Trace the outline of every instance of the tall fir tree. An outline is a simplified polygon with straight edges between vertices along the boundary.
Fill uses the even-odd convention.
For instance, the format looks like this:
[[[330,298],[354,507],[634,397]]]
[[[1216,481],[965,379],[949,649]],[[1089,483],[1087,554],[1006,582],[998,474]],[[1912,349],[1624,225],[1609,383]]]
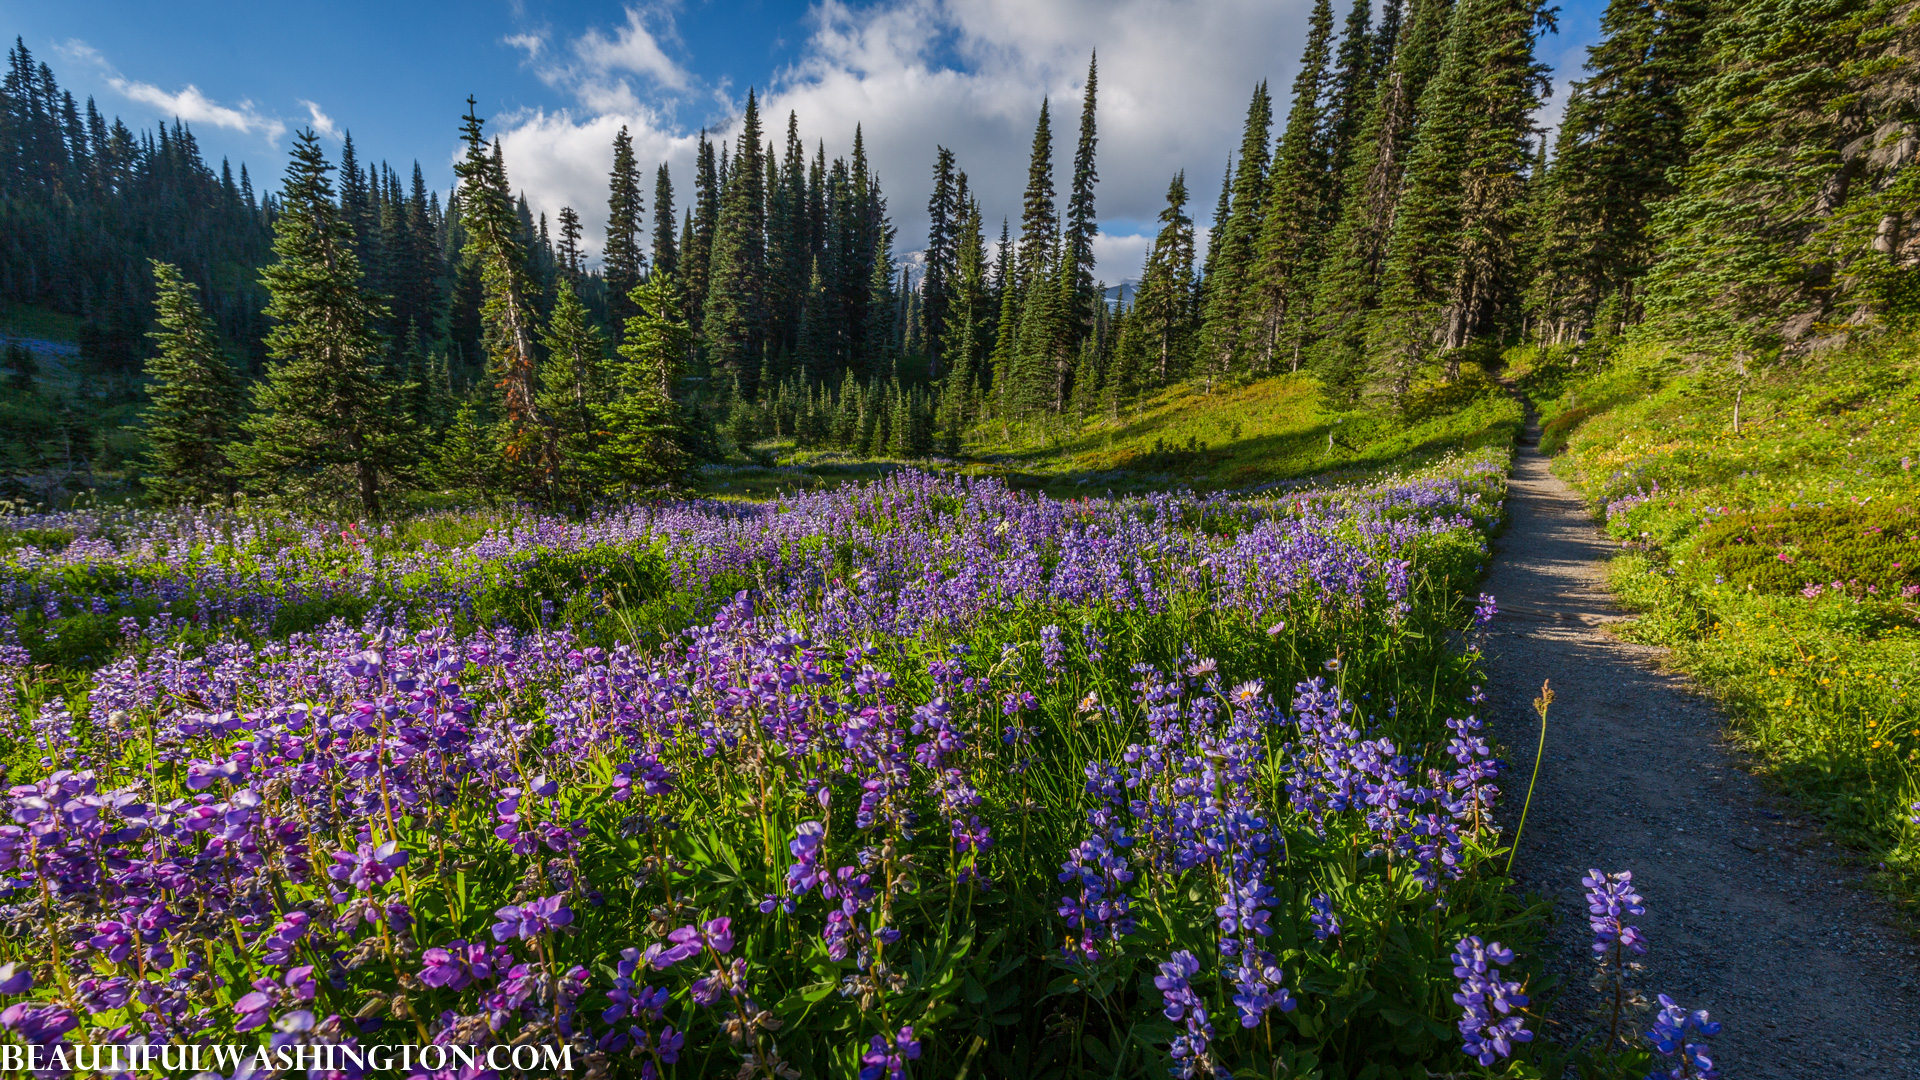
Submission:
[[[1309,31],[1293,89],[1293,100],[1269,178],[1262,229],[1247,299],[1244,348],[1255,371],[1270,374],[1281,361],[1296,371],[1309,327],[1309,303],[1334,193],[1329,174],[1333,157],[1329,119],[1326,98],[1338,103],[1339,88],[1329,67],[1333,16],[1330,0],[1317,0],[1309,19]],[[1367,36],[1364,19],[1357,30],[1350,23],[1349,32],[1365,43]]]
[[[1419,102],[1438,64],[1452,19],[1451,0],[1412,0],[1411,19],[1376,90],[1341,184],[1340,211],[1317,274],[1313,304],[1315,342],[1310,349],[1309,358],[1327,396],[1338,404],[1350,403],[1359,392],[1366,376],[1368,318],[1377,306],[1388,241],[1395,220]]]
[[[1637,281],[1653,260],[1649,228],[1655,207],[1675,191],[1669,177],[1688,160],[1685,140],[1687,113],[1681,94],[1705,75],[1703,38],[1711,10],[1710,0],[1653,3],[1649,0],[1611,0],[1601,20],[1602,42],[1588,49],[1587,78],[1575,84],[1558,133],[1552,165],[1542,183],[1533,228],[1532,284],[1527,299],[1534,336],[1546,343],[1572,342],[1590,329],[1604,307],[1610,314],[1598,332],[1608,337],[1638,318]]]
[[[1071,303],[1067,313],[1068,326],[1075,349],[1093,329],[1096,307],[1100,300],[1094,288],[1095,256],[1092,242],[1098,232],[1094,188],[1098,180],[1096,164],[1097,130],[1097,57],[1096,53],[1090,60],[1083,93],[1082,108],[1067,207],[1064,240],[1066,255],[1071,267]]]
[[[697,341],[702,336],[704,325],[704,304],[710,285],[711,257],[715,232],[721,212],[721,182],[712,142],[702,128],[696,153],[695,195],[687,241],[681,245],[683,294],[689,324]]]
[[[673,277],[679,273],[679,255],[675,232],[674,190],[668,165],[662,161],[656,171],[654,202],[654,226],[652,232],[652,270]]]
[[[1188,194],[1183,173],[1176,174],[1169,186],[1166,205],[1159,215],[1160,228],[1146,262],[1128,327],[1144,344],[1153,365],[1151,385],[1163,385],[1182,374],[1194,327],[1194,278],[1195,240],[1193,223],[1185,210]]]
[[[1023,199],[1022,220],[1014,277],[1023,291],[1032,279],[1048,272],[1054,260],[1054,247],[1059,237],[1059,219],[1055,199],[1052,158],[1052,145],[1048,101],[1043,100],[1032,143],[1026,189]]]
[[[1368,327],[1377,383],[1396,401],[1403,401],[1426,358],[1437,348],[1453,363],[1459,349],[1490,326],[1512,286],[1527,173],[1532,162],[1530,117],[1549,88],[1548,70],[1533,54],[1537,35],[1552,28],[1552,14],[1540,0],[1465,0],[1455,18],[1440,69],[1422,96],[1418,134],[1408,160],[1404,186],[1389,239],[1380,306]]]
[[[539,407],[547,428],[549,443],[548,460],[554,463],[550,489],[583,509],[594,493],[590,463],[600,449],[599,414],[607,399],[604,372],[604,341],[568,280],[559,283],[554,307],[543,341],[548,355],[541,369]]]
[[[713,242],[710,279],[704,310],[703,334],[715,378],[738,382],[750,400],[755,396],[767,325],[765,166],[756,95],[750,89],[736,153],[732,157],[729,176]]]
[[[537,404],[534,293],[522,240],[524,230],[512,198],[497,143],[490,154],[471,96],[463,127],[466,155],[454,168],[461,185],[461,224],[466,237],[463,253],[478,266],[483,298],[480,309],[489,380],[498,396],[502,468],[516,484],[533,485],[551,473],[551,463],[540,458],[544,446]]]
[[[608,217],[603,252],[603,270],[608,292],[608,313],[616,326],[633,313],[628,294],[639,281],[645,266],[640,243],[643,209],[638,168],[629,131],[624,124],[614,137],[612,166],[609,179]]]
[[[199,504],[215,499],[231,500],[235,476],[226,451],[241,407],[239,377],[221,351],[215,331],[198,297],[198,288],[184,279],[176,267],[156,260],[151,263],[156,285],[155,330],[148,334],[156,350],[145,366],[150,407],[142,414],[143,432],[151,451],[142,478],[148,496],[163,504]]]
[[[577,280],[584,270],[584,258],[581,246],[582,226],[578,213],[571,206],[563,206],[558,214],[560,239],[556,249],[556,255],[560,268],[564,271],[569,282]]]
[[[297,133],[275,219],[274,261],[261,276],[270,297],[266,313],[274,322],[265,339],[271,362],[264,380],[254,385],[252,410],[242,425],[249,439],[233,447],[234,464],[253,492],[294,498],[310,506],[355,503],[368,517],[381,514],[383,490],[406,469],[404,427],[381,376],[381,343],[373,325],[386,314],[377,300],[362,290],[362,270],[353,249],[353,232],[334,200],[329,165],[312,130]]]
[[[1920,258],[1912,208],[1920,198],[1913,102],[1920,97],[1920,14],[1894,0],[1760,0],[1725,7],[1707,39],[1707,72],[1682,98],[1689,115],[1688,161],[1671,175],[1679,190],[1656,208],[1649,230],[1660,252],[1644,283],[1647,336],[1683,343],[1691,352],[1737,361],[1783,350],[1805,350],[1846,324],[1862,325],[1903,306]]]
[[[1268,138],[1272,120],[1271,100],[1264,81],[1256,87],[1248,109],[1237,167],[1234,173],[1228,214],[1224,225],[1217,222],[1209,240],[1208,271],[1203,287],[1204,305],[1199,358],[1209,391],[1216,380],[1245,366],[1243,322],[1252,299],[1253,277],[1264,220],[1264,207],[1270,157]]]
[[[965,208],[957,201],[955,160],[952,151],[943,146],[937,146],[933,185],[928,204],[928,227],[921,292],[931,378],[939,378],[948,334],[946,326],[958,269],[958,233]]]
[[[1342,32],[1340,44],[1327,89],[1328,99],[1324,104],[1325,139],[1328,145],[1327,170],[1336,183],[1344,175],[1354,153],[1355,144],[1377,85],[1380,39],[1371,29],[1372,0],[1354,0]],[[1387,0],[1382,18],[1397,17],[1398,0]],[[1333,193],[1336,203],[1340,193],[1337,185]]]
[[[638,311],[626,323],[612,392],[597,413],[605,437],[592,460],[599,478],[609,487],[652,485],[672,480],[683,471],[688,456],[680,444],[672,388],[691,343],[691,330],[682,316],[683,305],[670,275],[655,274],[635,288],[631,297]]]
[[[776,171],[770,150],[768,157],[769,177],[767,234],[768,322],[768,351],[776,355],[775,376],[782,379],[795,362],[801,320],[806,300],[806,288],[814,249],[812,243],[813,228],[809,217],[807,183],[808,170],[804,146],[799,137],[797,114],[789,112],[784,152]]]

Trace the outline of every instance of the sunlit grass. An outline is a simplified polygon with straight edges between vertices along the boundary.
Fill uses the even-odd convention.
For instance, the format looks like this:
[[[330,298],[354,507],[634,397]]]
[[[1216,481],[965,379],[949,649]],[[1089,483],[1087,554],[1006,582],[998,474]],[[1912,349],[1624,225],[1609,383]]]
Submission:
[[[1614,588],[1642,616],[1626,633],[1673,649],[1673,661],[1702,680],[1731,710],[1736,735],[1765,771],[1885,873],[1883,881],[1908,900],[1920,895],[1920,844],[1909,807],[1920,798],[1920,715],[1912,691],[1920,679],[1920,565],[1911,565],[1897,539],[1920,505],[1920,345],[1897,336],[1742,375],[1663,371],[1654,356],[1630,354],[1603,375],[1561,380],[1541,404],[1550,446],[1563,440],[1567,451],[1557,465],[1607,517],[1608,530],[1630,553],[1613,567]],[[1758,523],[1747,531],[1765,551],[1726,548],[1724,534],[1741,522]],[[1777,561],[1764,576],[1752,570],[1756,559]]]

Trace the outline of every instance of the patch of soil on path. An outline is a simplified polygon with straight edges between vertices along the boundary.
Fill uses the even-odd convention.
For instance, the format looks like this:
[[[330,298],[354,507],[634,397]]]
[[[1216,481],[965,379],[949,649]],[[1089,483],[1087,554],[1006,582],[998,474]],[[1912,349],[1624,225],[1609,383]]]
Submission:
[[[1542,769],[1514,868],[1521,885],[1554,901],[1548,966],[1565,980],[1557,1039],[1587,1027],[1597,1001],[1586,985],[1593,964],[1581,878],[1587,869],[1630,870],[1649,911],[1637,921],[1651,943],[1638,984],[1725,1024],[1710,1056],[1729,1079],[1920,1076],[1920,946],[1889,924],[1884,907],[1858,889],[1859,872],[1835,861],[1836,849],[1797,812],[1746,771],[1724,737],[1724,718],[1679,676],[1658,669],[1662,651],[1623,642],[1602,628],[1620,617],[1605,587],[1610,547],[1573,491],[1550,473],[1531,424],[1512,472],[1507,523],[1486,585],[1501,607],[1487,647],[1493,687],[1489,711],[1494,731],[1512,754],[1505,782],[1505,814],[1517,817],[1533,762],[1539,725],[1530,703],[1547,679],[1554,691]]]

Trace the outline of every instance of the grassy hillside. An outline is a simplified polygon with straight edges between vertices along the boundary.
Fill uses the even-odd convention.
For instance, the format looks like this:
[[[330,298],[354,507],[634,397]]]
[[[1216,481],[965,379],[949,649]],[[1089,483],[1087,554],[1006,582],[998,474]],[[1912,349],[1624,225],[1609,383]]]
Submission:
[[[1887,885],[1910,898],[1920,895],[1920,845],[1913,820],[1920,787],[1920,472],[1920,339],[1901,337],[1865,343],[1795,362],[1715,377],[1679,369],[1657,354],[1627,354],[1597,377],[1539,358],[1520,375],[1542,408],[1546,446],[1563,452],[1557,467],[1586,495],[1624,550],[1614,567],[1615,590],[1641,615],[1628,634],[1673,648],[1673,659],[1724,700],[1736,721],[1735,733],[1766,771],[1879,868]]]
[[[1199,384],[1179,385],[1142,400],[1137,406],[1081,424],[1017,426],[991,423],[976,430],[968,451],[975,456],[1046,483],[1123,488],[1178,479],[1201,487],[1241,487],[1338,471],[1363,471],[1468,447],[1509,440],[1521,414],[1477,369],[1452,385],[1434,386],[1418,397],[1405,417],[1359,412],[1330,412],[1322,406],[1317,385],[1308,375],[1286,375],[1206,392]]]
[[[1321,403],[1318,386],[1306,375],[1287,375],[1206,391],[1196,383],[1165,389],[1112,417],[1027,424],[986,423],[972,431],[961,458],[926,462],[868,461],[832,451],[794,452],[790,444],[765,444],[757,450],[777,465],[709,466],[699,474],[699,487],[712,494],[760,497],[779,490],[816,489],[909,465],[1003,477],[1016,486],[1057,495],[1137,491],[1186,485],[1201,490],[1237,489],[1293,479],[1358,477],[1421,466],[1452,452],[1509,443],[1523,422],[1521,408],[1479,369],[1469,368],[1457,382],[1427,387],[1402,417],[1386,413],[1328,411]]]

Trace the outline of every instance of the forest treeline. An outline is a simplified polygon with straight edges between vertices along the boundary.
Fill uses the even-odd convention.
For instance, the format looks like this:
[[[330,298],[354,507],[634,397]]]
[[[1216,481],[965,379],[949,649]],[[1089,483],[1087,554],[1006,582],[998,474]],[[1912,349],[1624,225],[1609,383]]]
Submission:
[[[615,139],[599,265],[587,267],[578,212],[533,216],[470,104],[459,183],[443,204],[420,173],[358,162],[350,137],[333,163],[310,136],[299,139],[280,190],[256,196],[250,175],[208,165],[181,124],[138,135],[72,99],[17,41],[0,92],[0,298],[74,315],[95,393],[146,402],[150,491],[164,498],[208,498],[240,486],[377,503],[382,490],[428,487],[573,502],[669,477],[690,462],[773,436],[872,454],[956,453],[985,422],[1113,416],[1138,396],[1186,379],[1207,385],[1306,369],[1335,406],[1399,407],[1420,384],[1518,343],[1605,351],[1619,340],[1664,341],[1708,361],[1739,364],[1909,319],[1920,306],[1915,52],[1920,30],[1912,0],[1613,0],[1549,148],[1537,116],[1552,81],[1536,50],[1555,15],[1542,0],[1417,0],[1355,1],[1339,27],[1330,0],[1315,3],[1286,104],[1257,85],[1202,243],[1186,170],[1171,175],[1157,233],[1130,301],[1111,304],[1095,275],[1098,66],[1089,65],[1072,142],[1055,140],[1053,103],[1041,101],[1020,213],[991,222],[954,153],[934,147],[927,244],[915,266],[898,257],[887,203],[857,128],[849,157],[805,146],[790,113],[778,138],[751,92],[733,140],[702,138],[686,195],[662,163],[648,175],[624,129]],[[167,411],[184,378],[232,407],[190,423]],[[337,390],[328,414],[301,387]],[[317,436],[360,431],[350,452]],[[36,393],[16,363],[12,395]],[[326,289],[300,269],[325,264]],[[1056,152],[1071,180],[1056,191]]]

